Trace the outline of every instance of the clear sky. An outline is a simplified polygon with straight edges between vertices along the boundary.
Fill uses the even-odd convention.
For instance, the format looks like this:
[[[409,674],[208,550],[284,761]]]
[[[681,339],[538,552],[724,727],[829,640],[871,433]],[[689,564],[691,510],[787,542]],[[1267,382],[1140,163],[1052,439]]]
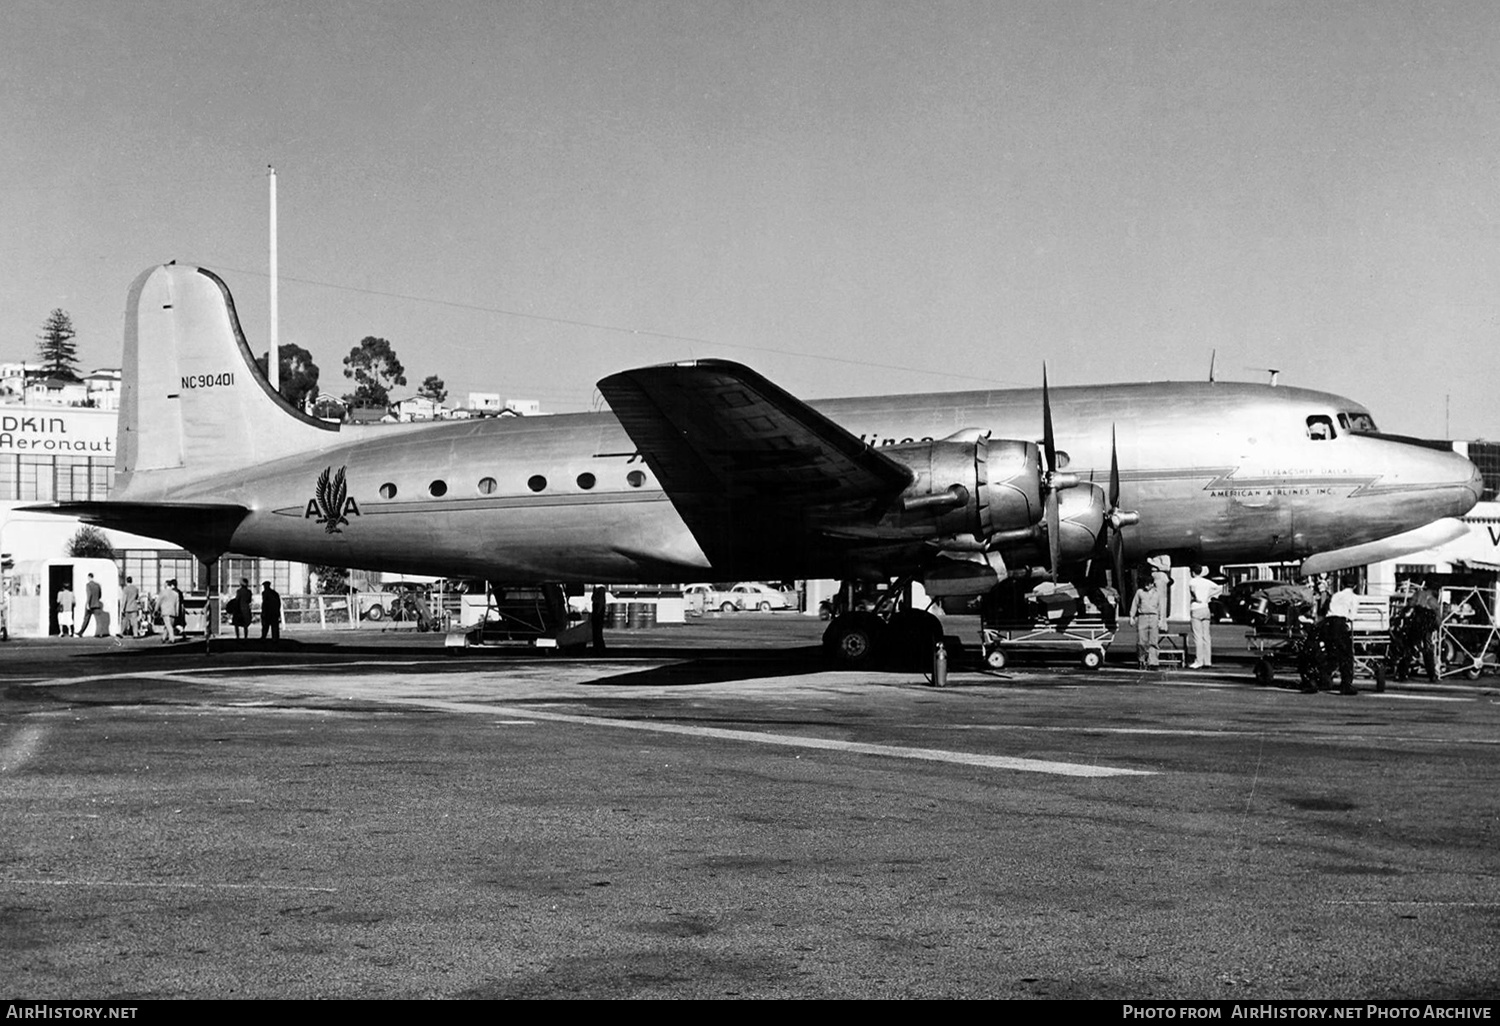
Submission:
[[[802,397],[1037,384],[1044,359],[1054,384],[1206,377],[1214,349],[1220,379],[1262,380],[1276,366],[1284,383],[1336,391],[1367,403],[1388,431],[1500,439],[1500,4],[1477,2],[1367,2],[714,0],[660,2],[293,0],[3,0],[0,20],[0,360],[28,359],[54,306],[72,314],[84,369],[118,364],[125,292],[137,272],[168,259],[203,264],[227,279],[255,349],[267,344],[267,164],[279,171],[281,339],[310,349],[331,392],[347,391],[340,360],[365,334],[389,338],[407,367],[410,389],[434,372],[457,394],[489,390],[564,412],[592,408],[597,378],[628,366],[710,355],[744,361]]]

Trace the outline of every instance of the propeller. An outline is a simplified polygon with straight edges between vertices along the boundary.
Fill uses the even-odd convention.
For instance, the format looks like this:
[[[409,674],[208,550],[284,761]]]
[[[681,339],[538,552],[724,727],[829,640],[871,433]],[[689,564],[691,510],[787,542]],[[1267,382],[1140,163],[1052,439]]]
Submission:
[[[1124,551],[1122,528],[1139,522],[1139,512],[1122,510],[1120,506],[1120,479],[1115,427],[1111,428],[1111,461],[1106,510],[1103,526],[1097,541],[1094,558],[1096,566],[1101,564],[1107,551],[1114,574],[1115,585],[1123,596],[1125,592]]]
[[[1061,554],[1060,490],[1078,485],[1078,475],[1061,472],[1058,468],[1047,372],[1044,363],[1043,374],[1043,442],[1044,472],[1042,478],[1044,497],[1044,511],[1049,551],[1049,567],[1055,579],[1060,572]]]

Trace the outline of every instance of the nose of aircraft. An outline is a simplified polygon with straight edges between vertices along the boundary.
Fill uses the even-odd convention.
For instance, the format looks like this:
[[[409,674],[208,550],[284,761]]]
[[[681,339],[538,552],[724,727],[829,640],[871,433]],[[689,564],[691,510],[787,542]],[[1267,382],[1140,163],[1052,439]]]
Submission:
[[[1483,493],[1484,485],[1482,474],[1477,466],[1466,459],[1469,468],[1469,472],[1465,487],[1472,496],[1472,501],[1468,508],[1470,509],[1479,502]],[[1468,512],[1467,508],[1464,512]]]
[[[1484,482],[1479,468],[1464,456],[1454,452],[1433,452],[1434,464],[1430,467],[1432,484],[1450,501],[1446,516],[1461,516],[1471,510],[1479,501],[1484,489]]]

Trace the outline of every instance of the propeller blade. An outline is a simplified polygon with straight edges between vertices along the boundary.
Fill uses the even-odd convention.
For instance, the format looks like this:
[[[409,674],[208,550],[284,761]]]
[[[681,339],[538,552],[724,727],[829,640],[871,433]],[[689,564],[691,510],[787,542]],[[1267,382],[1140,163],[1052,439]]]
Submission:
[[[1112,424],[1111,437],[1111,462],[1108,501],[1109,507],[1112,512],[1119,509],[1120,495],[1120,482],[1115,428]]]
[[[1044,362],[1043,377],[1043,426],[1044,432],[1043,441],[1047,472],[1054,473],[1059,469],[1056,462],[1056,451],[1046,366]]]

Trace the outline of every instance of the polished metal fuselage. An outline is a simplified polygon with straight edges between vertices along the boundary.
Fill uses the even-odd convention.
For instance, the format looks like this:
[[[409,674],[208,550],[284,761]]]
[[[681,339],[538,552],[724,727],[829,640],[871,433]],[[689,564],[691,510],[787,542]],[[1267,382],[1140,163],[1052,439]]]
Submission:
[[[233,535],[230,551],[320,564],[519,581],[637,582],[715,579],[744,568],[713,568],[615,417],[596,413],[341,430],[315,451],[195,480],[172,490],[172,500],[236,503],[251,510]],[[1360,404],[1323,392],[1232,383],[1159,383],[1058,388],[1050,390],[1057,442],[1073,474],[1107,486],[1115,432],[1123,509],[1139,512],[1139,523],[1124,529],[1127,557],[1164,553],[1215,564],[1288,560],[1394,535],[1471,509],[1481,488],[1475,467],[1457,454],[1343,429],[1339,414],[1367,414]],[[1041,390],[1007,390],[837,399],[809,404],[875,447],[946,437],[973,427],[1002,438],[1037,441],[1043,432]],[[343,469],[348,497],[332,524],[317,500],[319,475]],[[756,577],[842,576],[851,568],[832,557],[802,566],[767,567]],[[1309,417],[1333,423],[1336,437],[1310,438]],[[910,563],[916,549],[891,558]],[[914,567],[889,565],[892,576]]]

